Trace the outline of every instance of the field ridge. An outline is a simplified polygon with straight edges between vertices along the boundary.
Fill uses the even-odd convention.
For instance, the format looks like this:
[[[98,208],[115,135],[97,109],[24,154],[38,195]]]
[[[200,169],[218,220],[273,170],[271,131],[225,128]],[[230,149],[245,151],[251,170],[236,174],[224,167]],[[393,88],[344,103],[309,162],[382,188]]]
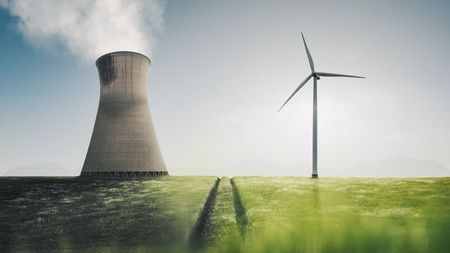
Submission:
[[[240,234],[243,240],[245,237],[247,233],[251,226],[249,219],[247,215],[247,212],[242,200],[241,195],[237,186],[233,178],[230,178],[230,183],[232,187],[233,197],[234,207],[236,216],[236,220],[238,225]]]

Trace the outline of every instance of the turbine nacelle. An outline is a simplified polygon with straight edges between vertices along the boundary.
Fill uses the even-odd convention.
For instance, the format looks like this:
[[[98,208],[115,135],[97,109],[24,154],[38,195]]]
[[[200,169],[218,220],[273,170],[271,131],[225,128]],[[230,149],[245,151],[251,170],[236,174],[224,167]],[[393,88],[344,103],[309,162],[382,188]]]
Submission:
[[[320,80],[321,77],[319,77],[321,76],[314,72],[312,74],[313,78],[314,77],[318,80]]]

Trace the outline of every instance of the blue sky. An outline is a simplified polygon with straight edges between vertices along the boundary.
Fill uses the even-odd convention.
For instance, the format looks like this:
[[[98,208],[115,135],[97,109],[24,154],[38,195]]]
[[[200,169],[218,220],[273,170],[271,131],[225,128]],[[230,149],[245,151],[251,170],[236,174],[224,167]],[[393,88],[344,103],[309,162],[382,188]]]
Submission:
[[[366,161],[375,161],[398,156],[420,159],[431,159],[450,167],[450,15],[450,1],[319,1],[312,3],[299,1],[168,1],[164,5],[163,26],[161,32],[153,36],[149,85],[150,108],[163,154],[169,167],[190,167],[206,173],[213,169],[231,166],[247,160],[265,161],[282,166],[311,163],[312,85],[305,86],[280,113],[276,113],[279,107],[308,73],[308,64],[299,32],[304,32],[318,70],[367,76],[366,80],[324,79],[319,84],[319,161],[321,166],[341,169]],[[18,29],[16,16],[6,9],[0,9],[0,171],[19,165],[53,162],[74,169],[81,169],[92,132],[99,98],[99,81],[94,63],[72,52],[61,42],[38,43],[28,38]]]

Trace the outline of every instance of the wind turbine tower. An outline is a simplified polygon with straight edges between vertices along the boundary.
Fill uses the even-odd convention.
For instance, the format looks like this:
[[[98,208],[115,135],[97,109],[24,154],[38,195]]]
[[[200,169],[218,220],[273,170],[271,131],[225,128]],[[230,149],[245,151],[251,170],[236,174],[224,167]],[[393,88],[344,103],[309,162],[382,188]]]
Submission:
[[[324,72],[315,72],[314,62],[306,43],[305,39],[302,32],[302,37],[305,48],[309,62],[311,73],[306,78],[294,91],[280,108],[278,111],[280,111],[297,92],[313,77],[313,138],[313,159],[312,178],[318,178],[318,169],[317,171],[318,163],[318,155],[317,134],[317,123],[318,125],[317,118],[318,114],[317,109],[317,81],[322,77],[338,77],[361,78],[366,78],[360,76],[348,75],[332,73]]]

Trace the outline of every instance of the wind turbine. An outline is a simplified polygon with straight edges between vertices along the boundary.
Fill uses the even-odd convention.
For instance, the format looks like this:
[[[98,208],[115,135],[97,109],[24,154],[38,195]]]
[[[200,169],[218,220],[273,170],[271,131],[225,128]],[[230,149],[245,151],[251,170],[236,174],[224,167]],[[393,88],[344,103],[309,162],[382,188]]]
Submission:
[[[303,33],[301,33],[303,41],[305,47],[311,70],[311,74],[307,76],[305,80],[302,82],[300,84],[281,107],[278,111],[280,111],[297,92],[313,77],[314,82],[313,85],[313,159],[312,178],[318,178],[317,163],[317,81],[322,77],[338,77],[361,78],[365,78],[365,77],[350,75],[339,74],[323,72],[316,72],[314,67],[314,63],[311,55],[306,43]]]

